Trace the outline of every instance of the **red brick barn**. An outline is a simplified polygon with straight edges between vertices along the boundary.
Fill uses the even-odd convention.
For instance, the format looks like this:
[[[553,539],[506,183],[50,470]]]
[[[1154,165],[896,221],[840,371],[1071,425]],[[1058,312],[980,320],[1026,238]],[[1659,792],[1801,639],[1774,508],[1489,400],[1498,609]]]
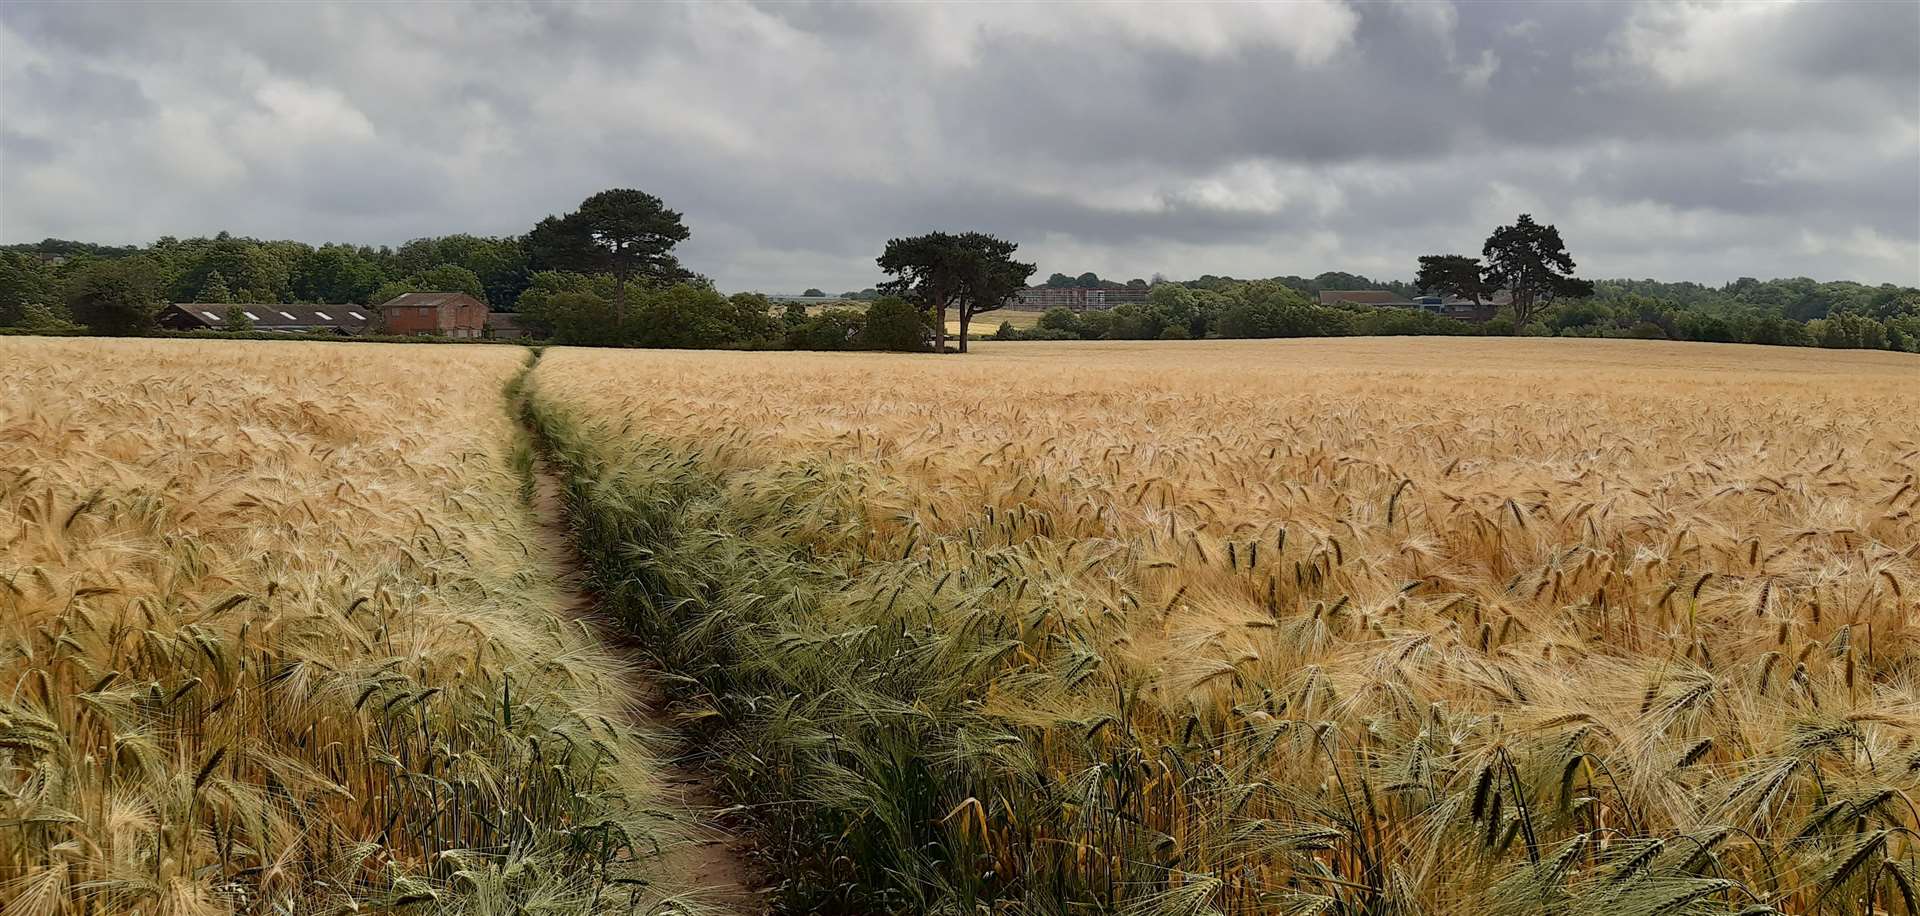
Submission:
[[[400,295],[380,306],[383,333],[396,335],[439,336],[459,338],[480,338],[487,321],[489,307],[483,302],[465,293],[435,292],[414,292]]]

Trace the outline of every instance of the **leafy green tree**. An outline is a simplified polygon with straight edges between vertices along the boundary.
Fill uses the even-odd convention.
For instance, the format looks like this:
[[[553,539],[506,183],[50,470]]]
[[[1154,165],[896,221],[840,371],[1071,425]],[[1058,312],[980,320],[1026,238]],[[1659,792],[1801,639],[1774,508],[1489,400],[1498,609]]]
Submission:
[[[1482,250],[1487,263],[1483,278],[1488,287],[1508,289],[1511,297],[1510,309],[1516,324],[1524,326],[1536,319],[1541,307],[1560,297],[1577,297],[1593,295],[1594,284],[1572,276],[1575,265],[1555,226],[1536,223],[1529,214],[1521,214],[1513,225],[1499,227],[1489,236]]]
[[[583,346],[616,346],[624,344],[623,330],[615,314],[610,298],[591,291],[570,289],[553,292],[542,296],[539,324],[528,326],[548,328],[551,341],[557,344]],[[522,301],[529,295],[523,292]],[[522,320],[528,313],[521,312]]]
[[[974,315],[1002,307],[1028,280],[1035,265],[1011,259],[1017,244],[975,231],[956,235],[937,231],[921,236],[890,240],[877,262],[884,272],[896,278],[881,286],[883,292],[903,297],[930,312],[935,323],[935,352],[945,352],[946,314],[949,307],[957,308],[960,323],[959,352],[967,352],[968,327]]]
[[[1125,335],[1130,339],[1156,339],[1162,337],[1166,327],[1176,325],[1186,327],[1189,337],[1204,337],[1212,329],[1200,306],[1202,296],[1214,297],[1215,293],[1193,290],[1174,284],[1163,284],[1152,289],[1147,301],[1154,320],[1127,329]],[[1123,324],[1116,317],[1114,334],[1119,337]]]
[[[558,271],[542,271],[533,275],[528,286],[517,298],[514,309],[520,322],[530,329],[561,342],[613,345],[620,342],[615,335],[618,329],[612,322],[612,277],[604,275],[588,275]],[[566,293],[587,298],[559,300]],[[589,300],[597,300],[598,306],[586,307]]]
[[[1342,336],[1351,333],[1351,313],[1338,309],[1323,307],[1307,302],[1298,292],[1283,284],[1266,281],[1246,283],[1228,294],[1228,303],[1221,309],[1218,320],[1218,331],[1222,337],[1244,338]]]
[[[1082,313],[1079,317],[1080,328],[1079,333],[1082,338],[1091,340],[1104,339],[1108,336],[1113,324],[1113,316],[1110,309],[1099,309]]]
[[[903,352],[923,352],[928,349],[928,339],[932,331],[931,322],[925,311],[898,297],[888,296],[874,301],[867,309],[862,326],[855,341],[861,349]]]
[[[1060,331],[1078,337],[1083,335],[1084,327],[1080,315],[1065,307],[1054,307],[1045,311],[1036,323],[1037,327]]]
[[[54,307],[42,302],[31,302],[23,305],[16,326],[38,333],[47,334],[64,334],[81,330],[81,326],[68,319],[65,314]]]
[[[1811,346],[1814,342],[1806,326],[1800,323],[1776,316],[1769,316],[1757,320],[1749,331],[1747,342],[1766,345]]]
[[[392,254],[392,274],[401,276],[421,274],[438,265],[451,264],[466,268],[478,277],[484,290],[484,298],[493,310],[511,310],[515,301],[530,283],[529,254],[524,239],[475,236],[469,233],[410,240]]]
[[[635,189],[611,189],[586,198],[577,210],[562,217],[548,217],[537,224],[527,238],[527,247],[534,266],[590,273],[606,273],[615,277],[613,302],[616,321],[623,324],[626,310],[626,284],[635,280],[657,284],[677,282],[691,277],[672,254],[673,247],[691,236],[679,213],[667,208],[660,198]]]
[[[865,325],[866,316],[862,311],[846,308],[831,308],[811,316],[801,325],[786,332],[785,341],[788,347],[794,349],[835,351],[853,349]]]
[[[1675,327],[1681,338],[1694,341],[1721,342],[1734,342],[1740,339],[1730,322],[1718,316],[1694,311],[1686,311],[1675,318]]]
[[[1876,320],[1850,311],[1824,318],[1814,332],[1818,345],[1825,348],[1885,349],[1887,345],[1884,327]]]
[[[1613,326],[1615,317],[1613,310],[1605,303],[1593,301],[1580,301],[1565,304],[1542,315],[1542,320],[1557,333],[1572,330]]]
[[[1660,324],[1650,321],[1639,321],[1626,331],[1625,336],[1634,339],[1646,339],[1655,340],[1668,338],[1666,331]]]
[[[254,323],[238,305],[231,305],[223,312],[223,330],[241,332],[254,330]],[[210,302],[215,300],[206,300]]]
[[[763,294],[742,292],[726,296],[720,310],[722,317],[730,326],[727,340],[717,346],[746,347],[762,347],[774,342],[784,329],[780,321],[774,317],[771,300]],[[700,288],[712,291],[711,285]]]
[[[322,245],[295,258],[290,281],[293,296],[300,301],[331,304],[365,303],[385,281],[385,274],[371,253],[346,245]]]
[[[1350,332],[1360,336],[1456,336],[1476,333],[1472,324],[1415,308],[1396,308],[1364,307],[1351,311]]]
[[[1048,277],[1043,286],[1049,288],[1069,288],[1075,285],[1074,279],[1063,273],[1055,272]]]
[[[60,298],[60,284],[52,264],[41,258],[24,252],[6,251],[0,253],[0,326],[21,324],[24,319],[24,308],[31,304],[57,302]]]
[[[1885,321],[1889,348],[1916,352],[1920,352],[1920,314],[1889,318]]]
[[[232,296],[223,276],[216,269],[208,275],[207,283],[194,301],[204,303],[221,304],[233,302]]]
[[[1323,290],[1360,290],[1385,288],[1384,285],[1361,275],[1338,271],[1327,271],[1315,276],[1307,285],[1306,289],[1298,291],[1305,295],[1314,295]]]
[[[95,333],[106,335],[135,335],[148,333],[155,329],[157,315],[163,306],[160,268],[150,257],[135,257],[91,263],[70,279],[67,304],[73,317]]]
[[[604,275],[592,276],[564,271],[542,271],[533,275],[528,286],[517,299],[514,308],[520,322],[527,327],[556,338],[576,335],[562,332],[561,328],[570,315],[577,314],[578,309],[561,309],[554,304],[557,296],[567,293],[583,294],[603,300],[607,315],[612,315],[612,278]],[[612,344],[611,339],[602,343]]]
[[[623,327],[624,338],[637,346],[658,348],[705,349],[746,344],[771,334],[772,321],[765,296],[746,294],[730,299],[708,287],[685,282],[661,289],[646,290],[635,296],[630,327]]]
[[[1469,299],[1477,306],[1494,292],[1485,281],[1480,259],[1461,255],[1431,255],[1418,258],[1419,266],[1413,285],[1420,290]]]
[[[235,300],[253,302],[280,302],[294,299],[291,281],[295,262],[311,249],[297,242],[263,242],[255,239],[241,238],[223,232],[214,237],[183,240],[164,238],[150,247],[148,253],[165,285],[162,295],[174,301],[193,301],[207,288],[212,274],[219,273]]]
[[[817,288],[809,288],[802,293],[803,297],[816,298],[824,298],[828,295],[824,291]]]
[[[472,270],[453,264],[441,264],[427,270],[417,276],[417,286],[421,291],[436,292],[455,292],[464,293],[484,301],[486,296],[484,288],[479,278]]]
[[[782,315],[782,323],[785,327],[790,329],[804,323],[808,317],[808,309],[805,303],[790,301],[784,304]]]
[[[1080,275],[1074,280],[1074,285],[1080,288],[1087,289],[1096,289],[1101,288],[1101,280],[1096,273],[1090,271]]]
[[[1109,329],[1106,336],[1110,339],[1125,340],[1141,340],[1158,339],[1168,325],[1165,315],[1161,310],[1150,305],[1124,303],[1109,310]]]

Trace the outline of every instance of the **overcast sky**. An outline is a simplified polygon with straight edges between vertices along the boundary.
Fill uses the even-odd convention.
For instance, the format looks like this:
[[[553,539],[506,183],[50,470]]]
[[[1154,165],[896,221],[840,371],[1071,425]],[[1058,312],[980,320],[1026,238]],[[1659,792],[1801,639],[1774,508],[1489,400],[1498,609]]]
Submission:
[[[682,259],[729,290],[858,289],[876,281],[873,260],[888,237],[936,229],[991,231],[1017,241],[1044,274],[1273,276],[1339,270],[1410,279],[1419,253],[1474,252],[1490,229],[1524,211],[1559,226],[1585,276],[1700,280],[1788,276],[1920,284],[1920,2],[1708,6],[1443,3],[816,5],[292,4],[10,3],[0,4],[0,241],[54,236],[126,244],[226,230],[259,237],[383,244],[444,233],[514,234],[606,187],[641,187],[683,212],[693,234]]]

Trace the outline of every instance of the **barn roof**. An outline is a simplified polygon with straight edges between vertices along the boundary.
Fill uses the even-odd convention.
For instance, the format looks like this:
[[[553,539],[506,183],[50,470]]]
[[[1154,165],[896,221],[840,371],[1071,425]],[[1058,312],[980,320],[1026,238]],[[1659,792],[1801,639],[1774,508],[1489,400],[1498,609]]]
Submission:
[[[219,328],[224,325],[227,309],[237,308],[251,321],[255,329],[295,331],[317,328],[336,328],[349,333],[360,333],[374,317],[372,311],[366,306],[356,304],[330,305],[259,303],[174,303],[169,308],[206,327]]]
[[[458,292],[408,292],[400,295],[382,304],[382,308],[397,307],[438,307],[444,305],[467,306],[485,306],[479,300],[467,294]]]

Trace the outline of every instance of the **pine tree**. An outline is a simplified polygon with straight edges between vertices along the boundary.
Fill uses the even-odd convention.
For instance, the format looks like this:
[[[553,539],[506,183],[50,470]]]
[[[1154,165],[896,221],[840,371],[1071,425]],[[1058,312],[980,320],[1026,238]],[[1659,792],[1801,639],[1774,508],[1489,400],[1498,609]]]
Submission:
[[[1516,326],[1523,327],[1537,316],[1542,308],[1557,298],[1578,298],[1594,295],[1594,284],[1571,275],[1576,266],[1555,226],[1538,224],[1529,214],[1521,214],[1514,225],[1498,227],[1482,246],[1486,265],[1483,271],[1483,283],[1488,290],[1507,289],[1510,293],[1510,310]]]
[[[233,302],[232,296],[223,276],[217,269],[209,274],[199,297],[199,302],[224,304]]]

